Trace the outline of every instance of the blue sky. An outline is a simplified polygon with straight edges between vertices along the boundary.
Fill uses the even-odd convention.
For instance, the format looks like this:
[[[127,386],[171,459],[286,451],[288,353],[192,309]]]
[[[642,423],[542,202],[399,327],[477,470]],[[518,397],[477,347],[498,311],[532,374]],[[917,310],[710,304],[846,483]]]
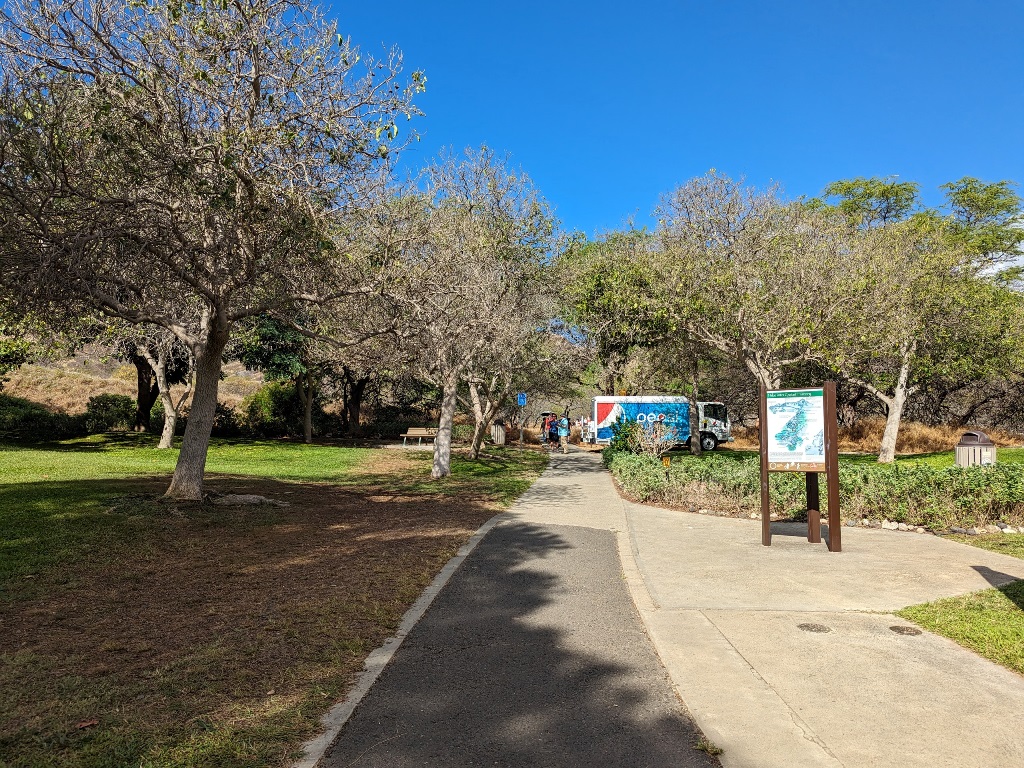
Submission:
[[[792,0],[716,0],[669,2],[438,2],[334,3],[328,10],[363,51],[379,53],[383,44],[401,47],[408,69],[424,69],[429,87],[418,103],[427,115],[415,123],[424,138],[405,155],[404,163],[420,165],[443,148],[487,145],[508,153],[535,181],[568,229],[590,234],[621,226],[630,215],[643,225],[661,194],[713,167],[759,185],[777,180],[790,196],[817,194],[828,181],[855,176],[889,175],[920,182],[927,203],[940,202],[939,184],[967,175],[1024,182],[1024,1],[954,2],[950,0]]]

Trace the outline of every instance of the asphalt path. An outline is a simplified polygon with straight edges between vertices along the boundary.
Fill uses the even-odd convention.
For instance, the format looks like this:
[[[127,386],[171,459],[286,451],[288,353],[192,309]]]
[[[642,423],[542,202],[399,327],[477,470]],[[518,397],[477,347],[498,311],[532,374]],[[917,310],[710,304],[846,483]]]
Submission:
[[[719,766],[719,761],[694,748],[699,734],[678,699],[639,618],[623,578],[614,532],[590,528],[509,521],[496,525],[469,556],[406,639],[346,725],[322,764],[331,768],[403,768],[407,766],[537,766],[621,768]]]

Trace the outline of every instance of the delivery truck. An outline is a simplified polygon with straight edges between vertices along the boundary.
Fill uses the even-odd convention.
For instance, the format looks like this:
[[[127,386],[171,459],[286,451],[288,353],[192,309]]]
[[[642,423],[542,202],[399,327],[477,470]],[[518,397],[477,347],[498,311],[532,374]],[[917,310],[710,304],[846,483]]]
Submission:
[[[621,420],[637,422],[646,429],[653,429],[655,424],[662,424],[667,437],[680,444],[686,444],[690,437],[690,402],[686,397],[665,395],[650,395],[646,396],[600,396],[593,398],[592,426],[589,435],[591,443],[608,444],[612,437],[612,425]],[[714,450],[720,443],[733,441],[727,407],[721,402],[697,402],[701,447],[705,450]]]

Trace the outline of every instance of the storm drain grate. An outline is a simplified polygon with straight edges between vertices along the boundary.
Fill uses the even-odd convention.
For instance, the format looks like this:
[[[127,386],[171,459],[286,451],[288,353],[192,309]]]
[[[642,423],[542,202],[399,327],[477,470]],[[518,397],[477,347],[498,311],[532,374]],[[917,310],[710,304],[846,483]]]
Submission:
[[[921,630],[915,627],[900,625],[895,625],[890,627],[890,630],[897,634],[909,636],[919,635],[923,634]]]
[[[812,623],[802,623],[797,626],[800,629],[807,632],[820,633],[826,633],[831,631],[830,628],[822,624]]]

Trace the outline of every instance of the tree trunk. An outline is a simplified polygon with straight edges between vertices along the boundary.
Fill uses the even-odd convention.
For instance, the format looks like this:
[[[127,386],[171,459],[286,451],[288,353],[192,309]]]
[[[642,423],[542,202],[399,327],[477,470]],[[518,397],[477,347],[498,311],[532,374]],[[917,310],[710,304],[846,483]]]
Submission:
[[[312,410],[315,391],[314,380],[311,374],[307,371],[297,382],[297,388],[299,392],[304,411],[303,416],[303,429],[304,441],[307,445],[312,443]]]
[[[161,391],[160,396],[164,409],[164,423],[158,448],[163,449],[170,449],[173,445],[173,438],[176,430],[177,412],[173,399],[169,392]]]
[[[151,410],[157,399],[159,390],[152,367],[144,356],[137,354],[132,354],[131,361],[137,369],[137,404],[133,432],[147,432],[151,430]]]
[[[361,404],[366,388],[370,380],[369,376],[352,381],[351,387],[346,405],[346,409],[348,416],[348,433],[353,436],[360,434],[361,430],[360,418],[361,410]]]
[[[777,390],[781,387],[782,371],[775,367],[769,367],[750,357],[744,357],[744,363],[749,371],[753,374],[758,383],[764,385],[767,390]]]
[[[172,447],[176,426],[178,410],[184,402],[191,389],[191,385],[187,386],[185,392],[177,404],[175,404],[171,395],[167,376],[168,350],[160,347],[155,356],[150,348],[141,350],[156,380],[156,387],[164,409],[164,423],[158,449],[168,449]]]
[[[691,376],[691,392],[689,412],[688,416],[690,439],[690,450],[692,455],[699,457],[702,455],[702,450],[700,430],[700,423],[698,403],[698,380],[695,367]]]
[[[184,433],[180,452],[172,480],[165,496],[177,500],[201,501],[204,496],[204,474],[210,438],[215,420],[218,390],[222,363],[221,355],[227,343],[229,334],[227,330],[210,331],[204,347],[195,358],[195,387],[188,422]]]
[[[433,463],[431,477],[437,479],[449,476],[451,472],[450,466],[451,454],[452,426],[457,404],[458,384],[458,374],[448,374],[444,384],[438,431],[434,443]]]
[[[887,409],[885,430],[880,445],[878,463],[890,463],[894,461],[897,441],[903,411],[910,392],[907,383],[909,376],[910,363],[906,360],[901,368],[893,396],[882,400]]]
[[[469,389],[474,419],[474,431],[470,451],[470,457],[474,460],[478,459],[483,441],[488,420],[488,414],[485,410],[482,404],[478,384],[474,381],[469,383]]]

